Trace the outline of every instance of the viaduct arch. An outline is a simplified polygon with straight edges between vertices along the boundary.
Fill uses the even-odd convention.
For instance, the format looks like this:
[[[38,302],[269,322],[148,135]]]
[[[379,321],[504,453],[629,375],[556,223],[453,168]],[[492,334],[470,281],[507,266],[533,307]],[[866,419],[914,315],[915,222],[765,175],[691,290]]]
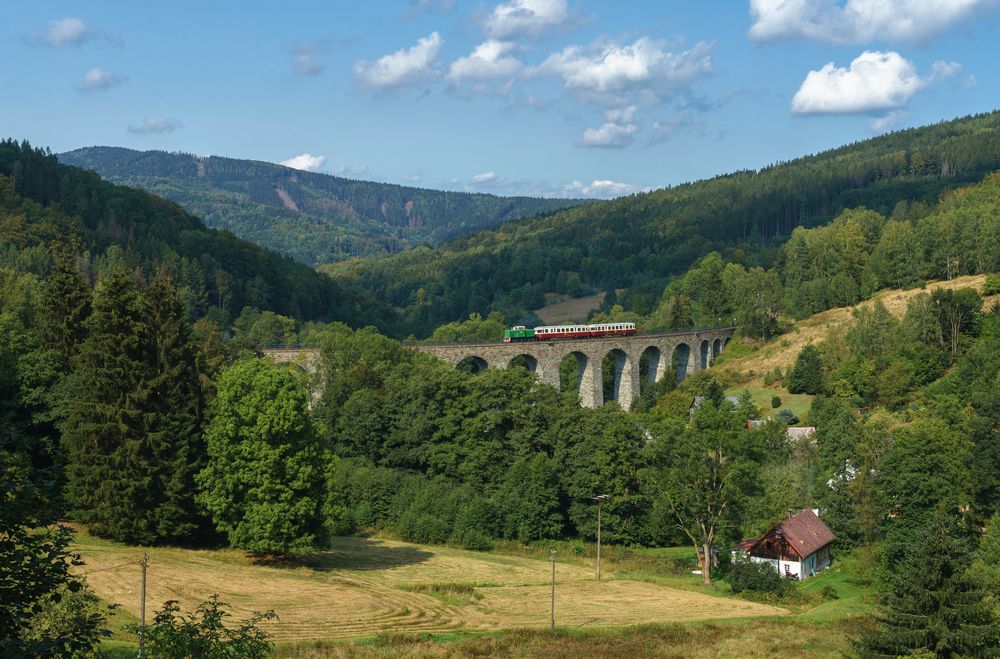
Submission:
[[[640,360],[645,356],[648,366],[646,377],[655,383],[671,374],[679,380],[696,371],[710,367],[732,335],[734,327],[709,329],[645,334],[622,337],[499,343],[411,344],[407,348],[430,354],[457,367],[462,362],[493,368],[506,368],[513,361],[527,365],[542,381],[558,388],[560,384],[560,365],[565,357],[575,356],[578,367],[577,385],[581,404],[586,407],[598,407],[604,403],[603,362],[610,355],[614,364],[613,400],[627,410],[639,396],[641,384]]]

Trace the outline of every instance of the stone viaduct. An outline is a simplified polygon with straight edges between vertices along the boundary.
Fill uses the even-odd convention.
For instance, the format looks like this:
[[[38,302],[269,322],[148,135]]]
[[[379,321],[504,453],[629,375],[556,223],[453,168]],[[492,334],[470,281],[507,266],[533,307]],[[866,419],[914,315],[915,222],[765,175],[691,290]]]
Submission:
[[[608,355],[614,360],[614,379],[612,398],[627,410],[640,395],[640,362],[644,356],[647,362],[646,377],[656,383],[675,367],[674,377],[680,380],[696,370],[707,368],[732,336],[734,328],[726,327],[617,337],[502,343],[415,344],[406,347],[433,355],[456,366],[463,362],[477,368],[505,368],[515,361],[522,363],[544,382],[560,388],[560,365],[567,356],[575,356],[577,364],[577,385],[582,406],[597,407],[604,403],[602,365]]]
[[[707,368],[733,335],[734,327],[717,328],[633,335],[634,336],[507,343],[408,344],[406,348],[430,354],[457,367],[464,362],[475,370],[508,367],[513,362],[519,362],[537,375],[541,381],[560,388],[560,364],[568,356],[575,356],[577,367],[577,385],[582,406],[598,407],[604,403],[603,364],[606,357],[611,357],[614,364],[612,398],[627,410],[640,395],[641,361],[645,358],[647,366],[645,375],[650,382],[658,382],[669,373],[679,381],[694,371]],[[271,361],[297,363],[308,372],[314,372],[318,366],[318,351],[314,349],[276,348],[262,351]]]

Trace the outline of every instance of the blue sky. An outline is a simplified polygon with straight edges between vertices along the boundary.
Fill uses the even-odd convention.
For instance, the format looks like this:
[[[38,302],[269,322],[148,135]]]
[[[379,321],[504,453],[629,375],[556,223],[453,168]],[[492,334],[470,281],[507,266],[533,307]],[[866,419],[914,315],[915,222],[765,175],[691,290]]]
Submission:
[[[1000,0],[720,0],[716,2],[598,2],[594,0],[515,0],[483,2],[448,0],[246,2],[37,2],[0,7],[0,133],[60,151],[91,145],[113,145],[258,159],[347,176],[427,187],[500,193],[607,197],[765,165],[901,128],[996,109],[1000,104]]]

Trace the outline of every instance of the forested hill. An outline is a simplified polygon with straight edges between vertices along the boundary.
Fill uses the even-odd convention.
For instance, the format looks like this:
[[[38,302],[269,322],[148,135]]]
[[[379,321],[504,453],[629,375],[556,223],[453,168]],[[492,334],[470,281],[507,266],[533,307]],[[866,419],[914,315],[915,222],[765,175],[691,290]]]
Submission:
[[[946,190],[982,180],[985,175],[1000,168],[1000,111],[889,134],[755,171],[741,171],[703,181],[569,209],[551,215],[512,223],[454,240],[437,248],[420,247],[402,254],[339,264],[327,270],[352,287],[404,309],[411,328],[425,334],[441,323],[465,318],[469,313],[501,310],[514,317],[544,304],[543,294],[553,292],[575,296],[589,292],[625,288],[631,290],[616,297],[627,309],[649,313],[669,278],[685,272],[697,259],[713,251],[747,266],[775,264],[781,247],[796,226],[823,226],[844,209],[864,206],[889,217],[902,201],[907,208],[933,207]]]
[[[0,265],[47,276],[54,251],[76,255],[79,267],[93,280],[119,266],[150,276],[157,267],[165,266],[176,281],[190,319],[209,315],[224,328],[246,305],[305,320],[341,320],[358,327],[371,323],[390,331],[392,311],[342,286],[305,265],[255,245],[228,232],[205,228],[201,221],[177,205],[143,191],[102,181],[96,173],[59,163],[53,154],[12,140],[0,141]]]
[[[138,187],[178,203],[212,227],[220,228],[313,265],[333,262],[353,257],[397,252],[423,242],[436,243],[509,220],[527,217],[579,204],[578,200],[496,196],[488,194],[440,191],[358,180],[296,170],[270,163],[212,156],[201,158],[190,154],[134,150],[112,147],[89,147],[58,155],[62,163],[94,170],[111,182]]]

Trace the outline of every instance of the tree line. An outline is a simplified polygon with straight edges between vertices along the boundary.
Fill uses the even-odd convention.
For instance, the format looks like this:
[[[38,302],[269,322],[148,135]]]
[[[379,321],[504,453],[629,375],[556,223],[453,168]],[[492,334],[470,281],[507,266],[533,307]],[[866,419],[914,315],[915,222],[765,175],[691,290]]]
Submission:
[[[824,226],[846,209],[866,208],[891,219],[880,254],[891,270],[872,272],[873,277],[903,283],[913,274],[895,247],[909,239],[905,225],[924,239],[952,241],[932,255],[934,270],[945,274],[979,268],[963,256],[949,265],[971,236],[927,234],[915,223],[949,191],[977,182],[1000,167],[1000,113],[996,112],[898,132],[755,171],[744,171],[684,185],[573,208],[461,237],[435,248],[420,247],[395,255],[353,261],[328,269],[339,281],[402,309],[408,331],[427,337],[438,325],[463,319],[471,313],[503,312],[509,320],[533,322],[529,312],[544,305],[546,292],[574,296],[605,290],[632,315],[647,315],[656,308],[665,285],[711,251],[747,269],[782,267],[782,247],[797,229]],[[815,280],[806,300],[792,300],[796,309],[837,302],[841,286],[826,286],[808,269],[809,261],[798,259],[789,271],[793,284]],[[860,273],[844,272],[854,280],[845,296],[864,295],[875,279],[860,280]]]

